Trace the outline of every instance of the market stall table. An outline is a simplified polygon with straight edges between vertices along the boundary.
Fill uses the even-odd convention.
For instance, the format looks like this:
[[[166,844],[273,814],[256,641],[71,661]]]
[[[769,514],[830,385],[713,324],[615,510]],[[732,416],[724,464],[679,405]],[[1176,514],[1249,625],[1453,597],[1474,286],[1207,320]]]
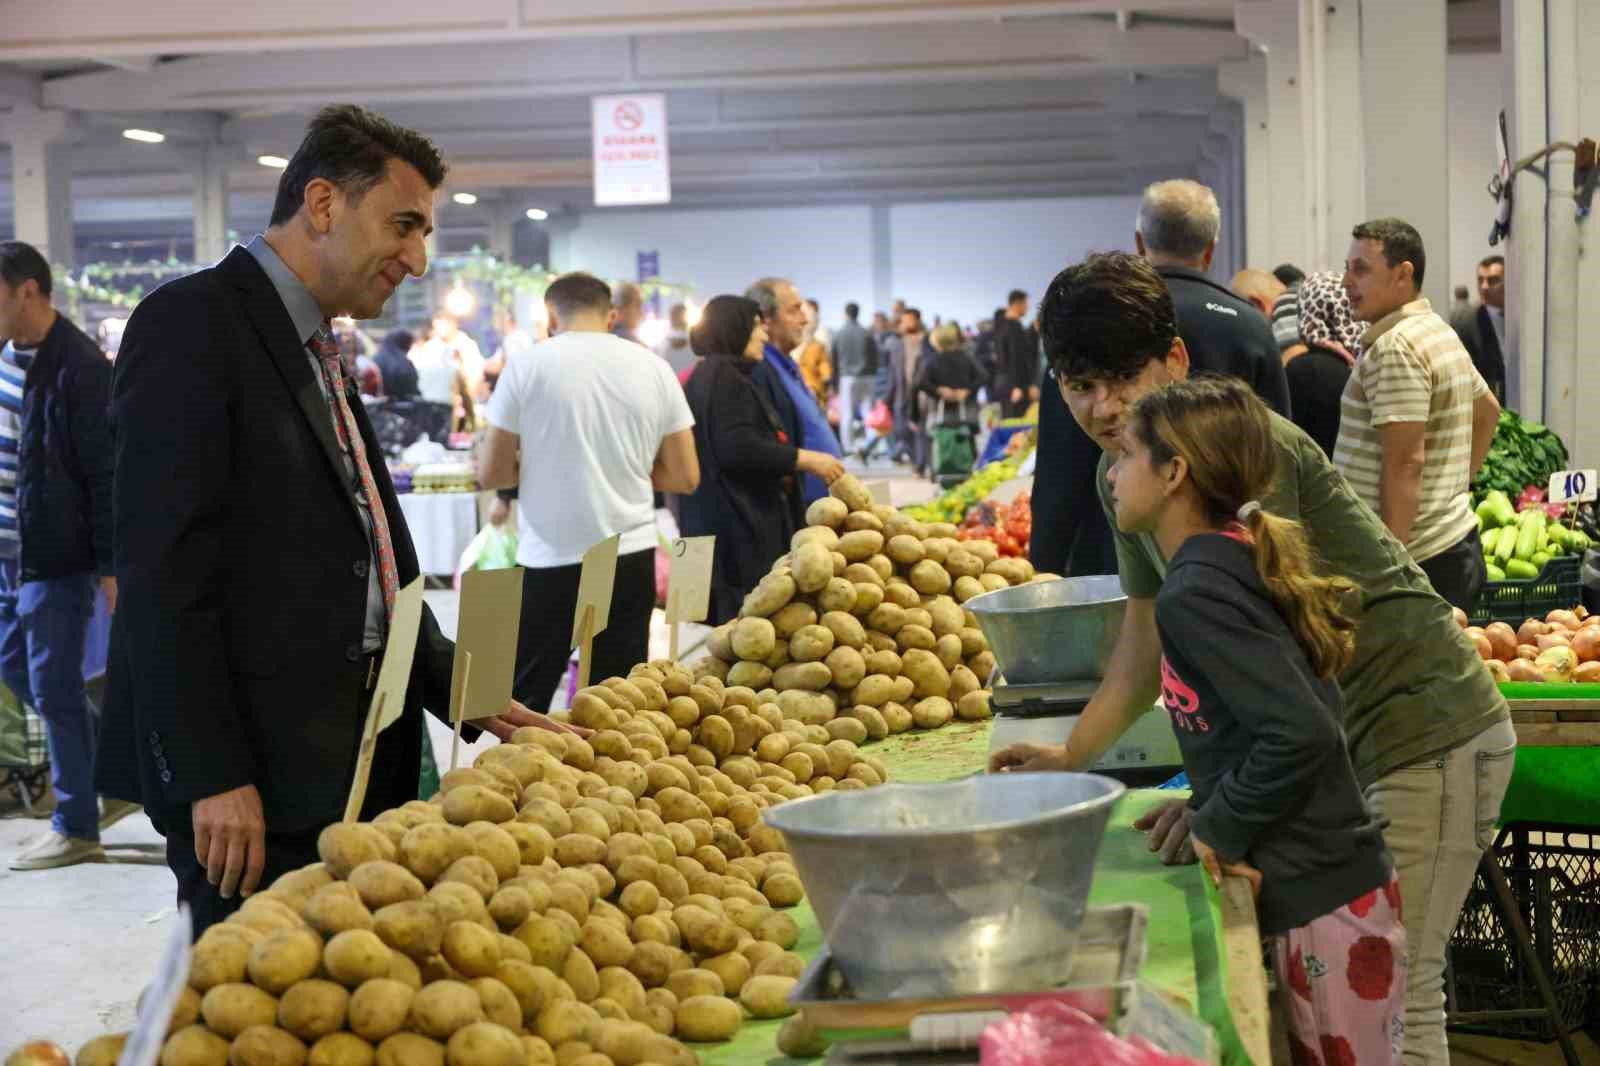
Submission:
[[[479,528],[478,492],[458,492],[440,493],[412,492],[400,494],[398,498],[415,546],[421,572],[428,575],[454,575],[461,555]]]
[[[1090,904],[1094,906],[1132,901],[1148,905],[1147,958],[1139,977],[1184,1002],[1215,1030],[1223,1064],[1269,1063],[1268,1014],[1258,935],[1249,895],[1211,892],[1198,866],[1166,867],[1148,851],[1144,834],[1131,829],[1132,822],[1148,808],[1182,794],[1141,789],[1129,792],[1114,814],[1100,853]],[[891,782],[929,782],[950,780],[982,771],[988,758],[990,723],[951,725],[937,731],[906,733],[889,738],[868,748],[888,765]],[[744,1066],[798,1062],[776,1052],[775,1037],[782,1022],[748,1022],[728,1044],[695,1046],[704,1066]],[[794,950],[809,961],[822,945],[822,934],[808,902],[789,912],[800,926],[801,938]]]

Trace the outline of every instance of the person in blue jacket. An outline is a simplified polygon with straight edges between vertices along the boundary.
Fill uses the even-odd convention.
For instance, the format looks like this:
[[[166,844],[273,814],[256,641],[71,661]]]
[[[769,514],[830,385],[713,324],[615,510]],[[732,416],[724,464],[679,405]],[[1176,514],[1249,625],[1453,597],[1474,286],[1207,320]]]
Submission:
[[[801,377],[798,365],[790,353],[799,346],[805,321],[803,301],[793,283],[784,278],[768,277],[754,282],[743,294],[759,306],[769,337],[762,363],[753,369],[752,381],[765,392],[775,408],[787,414],[786,407],[794,410],[794,422],[783,427],[791,440],[803,449],[819,452],[838,458],[842,457],[842,448],[814,394]],[[802,480],[802,498],[808,504],[828,494],[827,485],[814,474],[806,474]],[[780,400],[779,395],[787,397],[787,403]]]

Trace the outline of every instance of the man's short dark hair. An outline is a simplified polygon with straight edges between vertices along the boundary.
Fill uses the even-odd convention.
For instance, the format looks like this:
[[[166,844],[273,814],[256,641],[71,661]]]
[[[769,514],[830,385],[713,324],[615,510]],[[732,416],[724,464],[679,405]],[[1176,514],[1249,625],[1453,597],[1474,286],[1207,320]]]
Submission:
[[[1007,307],[1018,302],[1027,302],[1028,296],[1025,291],[1018,289],[1014,289],[1009,292],[1007,299]]]
[[[1306,276],[1304,272],[1294,264],[1286,262],[1279,265],[1271,272],[1278,281],[1288,288],[1292,288],[1303,282]]]
[[[922,313],[919,308],[907,306],[902,309],[901,314],[902,318],[909,316],[914,317],[920,325],[922,321]]]
[[[1423,285],[1425,275],[1426,259],[1423,242],[1419,232],[1404,220],[1390,217],[1377,219],[1361,223],[1352,230],[1352,238],[1359,240],[1372,240],[1380,243],[1386,263],[1393,269],[1403,262],[1411,262],[1414,269],[1414,283],[1419,292]]]
[[[1166,357],[1178,332],[1174,304],[1163,280],[1145,259],[1125,252],[1094,253],[1081,263],[1065,268],[1051,281],[1040,307],[1039,322],[1045,355],[1055,373],[1066,378],[1124,380],[1136,377],[1150,361]]]
[[[1505,259],[1503,255],[1497,254],[1492,254],[1479,261],[1478,268],[1486,268],[1498,265],[1503,267],[1505,263]]]
[[[573,272],[562,275],[554,280],[545,291],[544,302],[562,318],[570,318],[587,311],[593,311],[604,315],[612,309],[612,290],[605,282],[587,272]]]
[[[804,302],[811,307],[814,312],[820,313],[820,306],[818,302],[815,298],[806,298]]]
[[[18,241],[0,242],[0,277],[13,291],[30,279],[35,282],[41,295],[48,297],[52,291],[52,277],[49,264],[38,250],[29,244]]]
[[[847,302],[844,306],[844,313],[847,319],[853,321],[858,318],[860,311],[859,304],[853,302]]]
[[[352,199],[357,201],[384,178],[389,160],[397,159],[415,168],[432,189],[442,185],[448,169],[438,148],[426,138],[358,105],[344,104],[325,107],[314,115],[300,144],[280,179],[269,225],[276,226],[288,222],[303,206],[307,184],[320,177],[340,187]]]

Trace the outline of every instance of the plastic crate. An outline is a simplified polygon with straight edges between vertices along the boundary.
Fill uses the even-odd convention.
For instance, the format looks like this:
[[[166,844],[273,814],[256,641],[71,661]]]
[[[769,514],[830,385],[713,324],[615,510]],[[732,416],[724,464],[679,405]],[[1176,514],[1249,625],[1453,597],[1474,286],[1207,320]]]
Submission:
[[[1530,933],[1535,952],[1550,979],[1564,1028],[1570,1031],[1592,1021],[1600,975],[1600,834],[1519,822],[1502,829],[1492,852],[1504,871]],[[1476,877],[1449,944],[1451,1013],[1542,1008],[1534,981],[1504,922],[1480,870]],[[1455,1029],[1514,1039],[1554,1040],[1558,1033],[1546,1014],[1538,1017],[1495,1019],[1450,1026]]]
[[[1578,555],[1564,555],[1550,560],[1535,579],[1486,582],[1469,614],[1470,623],[1479,626],[1499,621],[1516,626],[1530,617],[1542,620],[1549,611],[1557,609],[1570,609],[1580,603],[1582,557]]]

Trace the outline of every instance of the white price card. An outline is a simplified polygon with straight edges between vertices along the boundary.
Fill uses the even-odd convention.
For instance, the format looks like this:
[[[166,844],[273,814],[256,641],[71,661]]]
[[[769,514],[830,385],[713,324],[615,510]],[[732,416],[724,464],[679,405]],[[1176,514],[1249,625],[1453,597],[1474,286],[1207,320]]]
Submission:
[[[187,982],[190,966],[193,926],[189,908],[180,905],[162,952],[156,973],[148,988],[137,1022],[118,1060],[118,1066],[155,1066],[165,1041],[172,1013]]]
[[[1600,484],[1597,484],[1597,471],[1592,469],[1560,471],[1551,475],[1549,482],[1547,496],[1550,503],[1587,502],[1595,501],[1600,493]]]
[[[892,486],[890,480],[874,480],[865,482],[862,485],[871,496],[875,505],[884,505],[893,506],[892,496]]]
[[[620,535],[616,535],[591,547],[583,556],[573,630],[570,646],[577,647],[585,640],[591,640],[607,628],[614,585]]]
[[[666,612],[667,622],[696,622],[704,620],[708,614],[713,565],[715,536],[699,536],[679,539],[673,542],[671,549],[671,567]]]

